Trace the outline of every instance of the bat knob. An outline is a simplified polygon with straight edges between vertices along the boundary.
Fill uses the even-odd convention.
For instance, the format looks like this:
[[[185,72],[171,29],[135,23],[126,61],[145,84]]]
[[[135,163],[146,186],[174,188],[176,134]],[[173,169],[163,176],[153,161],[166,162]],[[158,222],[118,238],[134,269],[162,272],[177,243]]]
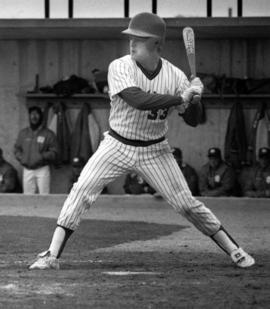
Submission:
[[[200,103],[201,99],[201,96],[199,95],[194,95],[191,101],[191,104],[196,104]]]

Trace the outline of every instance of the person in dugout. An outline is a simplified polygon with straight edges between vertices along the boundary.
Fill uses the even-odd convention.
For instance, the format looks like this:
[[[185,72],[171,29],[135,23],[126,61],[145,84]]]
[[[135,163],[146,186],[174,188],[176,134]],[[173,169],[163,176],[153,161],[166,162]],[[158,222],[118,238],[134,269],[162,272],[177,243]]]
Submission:
[[[141,194],[153,194],[156,192],[141,176],[134,172],[127,174],[124,185],[123,187],[126,194],[132,194],[136,195]]]
[[[270,148],[266,147],[261,147],[258,152],[258,163],[248,169],[248,176],[242,178],[243,184],[242,182],[243,190],[243,196],[249,197],[270,198]]]
[[[198,196],[199,194],[199,180],[198,175],[194,168],[190,165],[185,162],[183,162],[183,157],[182,150],[178,148],[174,147],[176,148],[173,148],[173,154],[184,176],[191,191],[193,196]]]
[[[194,196],[199,196],[198,176],[194,168],[189,165],[183,161],[183,157],[181,149],[176,147],[172,148],[174,157],[176,160],[188,184],[189,188]],[[156,195],[154,197],[161,197],[143,178],[139,175],[135,173],[131,173],[126,176],[124,188],[125,193],[130,194],[143,194],[147,193]]]
[[[75,183],[76,183],[80,175],[82,170],[86,163],[85,159],[84,158],[80,156],[75,156],[77,157],[72,158],[71,163],[71,172],[68,181],[68,191],[70,191]],[[103,194],[107,194],[108,192],[108,190],[106,186],[101,193]]]
[[[43,122],[43,112],[39,106],[33,106],[28,109],[29,117],[29,126],[20,130],[14,147],[14,155],[23,168],[23,194],[50,194],[50,189],[51,173],[50,166],[56,162],[58,153],[58,145],[55,133],[46,127]]]
[[[3,155],[3,151],[0,147],[0,193],[21,193],[21,187],[18,176],[17,171],[10,163],[5,160]]]
[[[237,185],[237,179],[236,174],[232,167],[229,166],[222,158],[221,152],[219,148],[212,147],[208,151],[208,162],[202,168],[199,174],[199,188],[201,196],[219,197],[224,196],[233,196],[238,195],[236,191]]]
[[[84,159],[82,157],[78,156],[72,159],[71,166],[71,174],[69,177],[69,191],[70,191],[74,183],[77,181],[80,174],[83,168],[86,163]]]

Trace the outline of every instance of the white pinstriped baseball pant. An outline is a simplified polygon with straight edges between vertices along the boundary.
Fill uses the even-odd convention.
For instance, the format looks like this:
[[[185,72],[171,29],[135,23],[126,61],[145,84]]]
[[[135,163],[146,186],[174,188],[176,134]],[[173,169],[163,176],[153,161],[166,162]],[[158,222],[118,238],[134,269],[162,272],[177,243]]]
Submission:
[[[176,211],[182,215],[204,234],[210,236],[216,233],[222,225],[212,212],[201,202],[192,196],[184,177],[173,155],[167,140],[159,143],[144,147],[139,147],[126,145],[105,133],[105,137],[97,150],[89,160],[85,166],[78,180],[74,185],[64,204],[58,219],[57,224],[70,229],[75,230],[78,226],[84,212],[88,210],[95,201],[105,186],[118,177],[133,170],[142,176],[149,184],[153,186]]]

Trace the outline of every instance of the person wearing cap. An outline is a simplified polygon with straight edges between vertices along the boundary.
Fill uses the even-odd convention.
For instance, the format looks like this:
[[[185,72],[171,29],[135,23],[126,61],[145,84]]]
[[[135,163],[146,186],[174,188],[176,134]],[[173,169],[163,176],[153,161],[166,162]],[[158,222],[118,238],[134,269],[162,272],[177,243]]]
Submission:
[[[183,161],[183,156],[181,148],[173,147],[172,152],[177,163],[181,170],[191,192],[193,196],[199,196],[199,190],[198,175],[194,168],[192,167],[188,164],[184,162]],[[157,198],[162,198],[162,197],[158,192],[154,192],[154,196]]]
[[[73,158],[71,164],[71,174],[69,180],[69,191],[72,188],[73,184],[77,181],[80,174],[86,162],[85,161],[82,157],[78,156]]]
[[[236,175],[232,167],[230,167],[227,163],[223,161],[220,149],[213,147],[208,150],[208,162],[202,168],[199,174],[199,187],[201,196],[210,196],[215,197],[228,196],[232,196],[236,195],[235,190],[237,187]]]
[[[105,186],[119,177],[133,171],[139,174],[174,208],[176,212],[182,215],[204,234],[210,237],[221,246],[235,264],[242,268],[250,267],[255,263],[254,259],[237,244],[223,227],[212,211],[192,195],[187,183],[174,157],[166,135],[168,128],[168,114],[174,111],[183,116],[187,124],[194,126],[199,125],[202,106],[200,100],[203,90],[203,85],[198,77],[193,77],[190,81],[182,70],[161,56],[166,36],[166,23],[162,18],[152,13],[144,12],[136,15],[131,19],[128,28],[122,32],[129,37],[129,54],[114,60],[110,63],[108,70],[108,78],[110,101],[109,129],[97,150],[90,158],[84,167],[79,178],[67,197],[61,210],[51,242],[47,250],[39,254],[36,261],[30,265],[29,269],[59,269],[60,265],[59,260],[67,241],[80,224],[82,216],[96,200]]]
[[[199,194],[198,175],[193,167],[183,161],[183,157],[181,149],[173,146],[172,151],[173,155],[184,176],[191,191],[192,195],[196,196],[200,195]],[[145,181],[141,176],[135,173],[131,173],[127,175],[124,186],[125,193],[130,194],[142,194],[146,193],[151,194],[158,198],[163,197]]]
[[[75,183],[77,182],[83,168],[86,163],[85,159],[83,157],[77,156],[78,157],[74,157],[71,161],[71,173],[69,179],[69,184],[68,191],[70,191]],[[108,189],[105,187],[102,192],[102,194],[104,194],[108,193]]]
[[[29,127],[22,129],[19,133],[14,148],[14,154],[17,160],[19,161],[23,168],[23,193],[28,194],[50,194],[50,179],[51,175],[50,168],[52,164],[56,162],[58,150],[58,146],[56,136],[54,132],[44,126],[43,121],[43,113],[40,107],[36,106],[33,106],[28,109],[29,115]]]
[[[247,197],[251,197],[268,198],[270,197],[270,148],[266,147],[261,147],[258,152],[258,162],[254,166],[250,167],[248,177],[245,177],[245,181],[243,185],[243,195]]]
[[[193,196],[198,196],[199,194],[199,182],[198,175],[194,168],[190,165],[187,163],[183,161],[183,157],[182,150],[176,147],[174,147],[173,150],[173,154],[185,178]]]
[[[0,147],[0,193],[21,193],[21,187],[17,172],[18,171],[14,168],[15,167],[5,160],[3,155],[3,151]]]
[[[124,185],[123,187],[126,194],[136,194],[134,195],[143,194],[153,194],[156,192],[141,176],[134,172],[130,172],[132,173],[128,173],[125,179]]]

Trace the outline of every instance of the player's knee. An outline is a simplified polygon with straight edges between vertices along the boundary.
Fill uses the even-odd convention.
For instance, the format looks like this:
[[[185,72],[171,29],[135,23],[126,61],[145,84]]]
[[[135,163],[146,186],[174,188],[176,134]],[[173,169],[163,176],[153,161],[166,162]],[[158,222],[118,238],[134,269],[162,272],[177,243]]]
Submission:
[[[72,191],[73,190],[77,192],[86,193],[99,190],[98,189],[99,179],[94,179],[93,177],[89,177],[85,179],[81,178],[77,179],[79,180],[73,185]]]
[[[183,206],[185,213],[187,213],[188,214],[201,212],[204,207],[203,203],[196,198],[190,193],[192,192],[188,192],[184,194],[183,195],[183,200],[184,204]]]
[[[194,211],[193,210],[196,206],[196,200],[192,195],[190,191],[180,191],[178,192],[180,193],[176,194],[175,199],[172,204],[175,205],[176,211],[185,216],[190,213]]]

